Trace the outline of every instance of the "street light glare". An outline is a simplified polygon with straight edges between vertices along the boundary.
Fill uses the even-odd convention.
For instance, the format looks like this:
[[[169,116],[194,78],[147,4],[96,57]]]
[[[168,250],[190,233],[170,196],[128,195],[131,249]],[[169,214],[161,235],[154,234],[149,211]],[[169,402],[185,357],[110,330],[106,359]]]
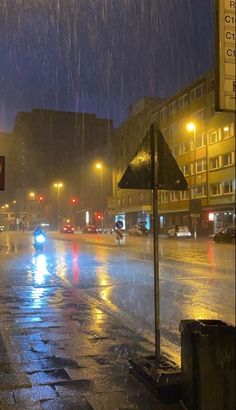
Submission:
[[[96,168],[98,169],[102,169],[102,164],[100,163],[96,163]]]
[[[61,183],[54,183],[54,187],[59,188],[63,186],[63,184]]]
[[[189,122],[186,126],[187,130],[190,131],[194,131],[196,127],[196,126],[193,122]]]
[[[35,193],[34,192],[30,192],[29,195],[30,197],[34,197],[35,195]]]

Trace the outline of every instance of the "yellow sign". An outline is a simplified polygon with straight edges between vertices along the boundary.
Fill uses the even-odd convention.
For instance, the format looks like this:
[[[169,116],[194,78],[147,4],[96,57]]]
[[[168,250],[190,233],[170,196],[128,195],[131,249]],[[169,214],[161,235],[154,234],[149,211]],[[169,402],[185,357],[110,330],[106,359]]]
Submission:
[[[235,33],[236,25],[236,17],[235,13],[236,9],[236,0],[217,0],[217,8],[216,12],[217,18],[216,26],[217,28],[217,40],[216,48],[217,52],[216,75],[216,110],[223,111],[235,111],[236,107],[236,81],[235,70],[236,50],[235,43],[236,37]]]

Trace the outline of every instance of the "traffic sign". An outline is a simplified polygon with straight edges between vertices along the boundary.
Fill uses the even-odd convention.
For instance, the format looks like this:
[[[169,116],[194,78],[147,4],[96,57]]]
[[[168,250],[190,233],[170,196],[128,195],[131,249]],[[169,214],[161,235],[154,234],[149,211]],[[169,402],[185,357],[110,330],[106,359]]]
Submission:
[[[115,225],[117,227],[115,228],[122,229],[123,227],[123,222],[120,220],[118,220]]]
[[[236,18],[235,14],[236,4],[236,0],[217,0],[216,5],[216,48],[217,52],[216,67],[216,99],[215,103],[216,107],[216,111],[235,111],[236,107],[236,81],[235,68],[236,50],[235,43],[236,37],[235,33],[236,23]]]

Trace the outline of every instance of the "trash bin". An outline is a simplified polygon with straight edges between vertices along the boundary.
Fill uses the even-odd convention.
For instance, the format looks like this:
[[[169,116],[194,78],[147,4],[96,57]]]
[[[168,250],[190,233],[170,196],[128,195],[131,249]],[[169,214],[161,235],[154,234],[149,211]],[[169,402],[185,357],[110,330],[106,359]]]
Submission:
[[[218,320],[181,320],[179,328],[181,335],[181,363],[182,379],[181,396],[183,405],[190,410],[232,410],[236,408],[235,403],[235,327]]]

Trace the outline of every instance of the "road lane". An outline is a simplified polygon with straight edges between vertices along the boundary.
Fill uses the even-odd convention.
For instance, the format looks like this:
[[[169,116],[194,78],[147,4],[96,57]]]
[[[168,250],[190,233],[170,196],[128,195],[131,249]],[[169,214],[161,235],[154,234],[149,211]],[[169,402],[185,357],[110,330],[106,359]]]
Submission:
[[[75,288],[86,290],[87,294],[99,300],[115,313],[126,319],[130,318],[139,330],[153,335],[154,312],[153,292],[152,240],[148,238],[126,238],[121,247],[116,244],[113,236],[101,235],[64,235],[54,234],[54,239],[49,239],[42,257],[35,257],[31,244],[32,240],[28,233],[5,233],[0,236],[1,265],[5,263],[10,269],[22,269],[26,266],[30,274],[36,275],[37,279],[42,282],[45,274],[56,274],[61,280],[66,280]],[[179,334],[178,329],[179,321],[184,318],[196,318],[219,319],[235,323],[234,308],[234,249],[233,245],[217,244],[211,241],[182,241],[160,239],[160,279],[161,301],[161,325],[162,341],[166,348],[170,342],[175,346],[179,346]]]

